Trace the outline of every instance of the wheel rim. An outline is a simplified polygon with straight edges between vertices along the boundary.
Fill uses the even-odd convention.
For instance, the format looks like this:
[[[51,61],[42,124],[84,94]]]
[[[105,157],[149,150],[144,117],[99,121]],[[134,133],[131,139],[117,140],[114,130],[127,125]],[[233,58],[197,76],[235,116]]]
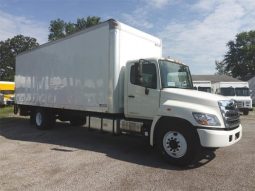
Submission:
[[[37,112],[36,115],[36,124],[37,126],[41,126],[42,122],[42,114],[39,112]]]
[[[170,131],[166,133],[163,139],[163,145],[164,149],[168,155],[174,158],[180,158],[185,155],[185,154],[187,151],[187,144],[186,140],[183,135],[178,132],[174,131]]]

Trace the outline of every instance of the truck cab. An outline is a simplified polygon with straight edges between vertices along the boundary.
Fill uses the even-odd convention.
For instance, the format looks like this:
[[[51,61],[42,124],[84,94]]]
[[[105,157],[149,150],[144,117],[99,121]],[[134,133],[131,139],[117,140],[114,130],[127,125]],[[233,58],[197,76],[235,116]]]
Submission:
[[[172,59],[158,58],[152,59],[142,59],[129,62],[126,67],[125,78],[125,87],[124,96],[125,110],[124,114],[127,119],[144,119],[152,122],[149,131],[151,145],[156,145],[164,156],[174,164],[183,163],[191,160],[200,146],[208,148],[213,148],[229,146],[239,141],[242,135],[242,127],[240,123],[238,110],[234,101],[222,96],[194,90],[190,73],[188,66]]]

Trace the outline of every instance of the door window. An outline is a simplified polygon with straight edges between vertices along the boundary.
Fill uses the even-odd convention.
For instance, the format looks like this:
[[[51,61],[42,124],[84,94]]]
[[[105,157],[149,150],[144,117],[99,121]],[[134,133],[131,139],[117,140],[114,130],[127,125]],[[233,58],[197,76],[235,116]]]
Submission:
[[[149,63],[147,64],[142,64],[142,73],[140,77],[139,72],[135,71],[137,70],[135,65],[132,65],[131,68],[130,77],[130,81],[132,84],[144,87],[155,89],[157,88],[157,79],[156,68],[155,64]]]

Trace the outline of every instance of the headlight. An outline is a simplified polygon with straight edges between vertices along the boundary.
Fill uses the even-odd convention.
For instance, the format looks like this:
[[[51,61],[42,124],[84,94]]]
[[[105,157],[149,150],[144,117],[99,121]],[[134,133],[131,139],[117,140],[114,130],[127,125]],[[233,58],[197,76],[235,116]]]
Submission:
[[[196,120],[198,124],[208,126],[220,126],[220,123],[218,119],[215,115],[203,113],[193,113],[193,116],[195,120]]]
[[[245,101],[246,105],[250,106],[248,105],[250,105],[250,101],[246,101],[246,103]]]

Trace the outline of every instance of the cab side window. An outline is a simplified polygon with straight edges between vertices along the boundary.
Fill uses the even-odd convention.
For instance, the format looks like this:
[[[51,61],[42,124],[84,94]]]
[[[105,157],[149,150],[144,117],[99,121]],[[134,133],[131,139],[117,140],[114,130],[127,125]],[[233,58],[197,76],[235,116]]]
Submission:
[[[136,85],[153,89],[156,89],[157,87],[157,77],[156,68],[155,64],[151,63],[147,63],[149,64],[143,64],[142,67],[142,74],[140,77],[139,73],[134,65],[131,66],[130,78],[130,82],[135,85]]]

